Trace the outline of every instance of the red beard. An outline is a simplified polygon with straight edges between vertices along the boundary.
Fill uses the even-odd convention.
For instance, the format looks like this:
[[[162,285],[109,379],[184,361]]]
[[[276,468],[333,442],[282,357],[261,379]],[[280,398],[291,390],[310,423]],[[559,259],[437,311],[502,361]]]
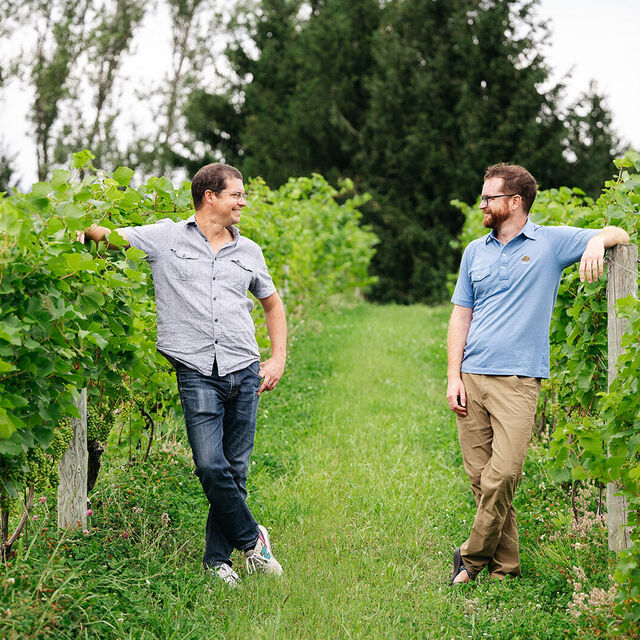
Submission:
[[[510,214],[509,211],[500,210],[498,211],[493,211],[485,209],[483,221],[483,224],[486,228],[495,229],[499,228],[508,218]]]

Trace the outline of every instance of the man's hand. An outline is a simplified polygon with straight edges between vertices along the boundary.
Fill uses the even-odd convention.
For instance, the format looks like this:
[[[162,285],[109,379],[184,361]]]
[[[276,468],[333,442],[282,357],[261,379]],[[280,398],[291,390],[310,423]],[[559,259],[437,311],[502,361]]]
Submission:
[[[455,412],[459,416],[463,417],[467,415],[466,400],[466,392],[462,381],[459,377],[456,379],[450,379],[448,383],[447,392],[447,399],[451,410]]]
[[[615,226],[607,226],[589,240],[581,259],[579,272],[581,282],[584,282],[586,277],[587,282],[597,281],[603,273],[604,257],[605,249],[610,248],[618,244],[625,244],[629,242],[629,236],[625,230]]]
[[[129,247],[128,239],[121,229],[118,229],[113,232],[107,227],[100,226],[94,223],[88,228],[81,232],[76,232],[76,241],[85,243],[86,238],[96,243],[96,245],[103,241],[106,243],[106,248],[109,249],[118,250],[125,249]],[[123,239],[125,244],[112,244],[107,240],[110,233],[115,233]]]
[[[597,281],[603,273],[604,267],[604,261],[605,245],[604,240],[599,233],[589,240],[581,259],[579,271],[580,281],[584,282],[586,277],[587,282]]]
[[[257,394],[260,395],[264,390],[271,391],[276,387],[283,374],[285,366],[285,362],[284,358],[273,357],[260,364],[260,370],[259,375],[263,378]]]
[[[98,226],[94,223],[88,228],[83,231],[76,231],[76,241],[85,244],[85,238],[90,238],[91,232]]]

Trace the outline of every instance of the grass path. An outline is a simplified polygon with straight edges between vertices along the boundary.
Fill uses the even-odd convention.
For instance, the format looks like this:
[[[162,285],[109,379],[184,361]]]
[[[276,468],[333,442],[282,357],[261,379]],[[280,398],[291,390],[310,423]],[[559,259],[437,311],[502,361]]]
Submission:
[[[449,570],[449,555],[454,541],[441,535],[462,485],[451,421],[443,404],[444,330],[446,309],[367,307],[350,314],[329,342],[335,346],[333,374],[326,380],[326,390],[316,409],[317,433],[305,443],[298,474],[272,488],[274,514],[279,522],[274,542],[288,573],[280,591],[285,597],[267,619],[261,621],[259,637],[289,638],[372,638],[441,637],[455,626],[453,617],[461,617],[456,604],[432,606],[439,599]]]
[[[445,338],[448,308],[365,306],[347,313],[323,334],[324,355],[331,363],[330,375],[317,382],[325,388],[314,404],[312,434],[302,440],[297,472],[259,489],[269,492],[260,505],[273,521],[275,551],[285,567],[286,577],[279,585],[246,579],[234,614],[220,611],[227,638],[438,638],[499,637],[512,638],[555,637],[544,632],[549,620],[542,620],[528,594],[512,597],[487,582],[477,591],[464,588],[453,594],[447,585],[453,548],[465,539],[473,512],[472,499],[462,468],[453,418],[444,399],[446,365]],[[541,622],[541,636],[533,635],[528,622],[520,633],[513,619],[513,607],[533,608],[531,625]]]
[[[555,527],[563,528],[560,490],[545,486],[544,475],[533,454],[525,467],[526,477],[517,493],[524,578],[501,586],[481,576],[475,585],[452,590],[448,585],[452,551],[468,534],[475,507],[462,467],[454,421],[444,398],[446,362],[445,337],[449,308],[360,305],[314,322],[293,343],[291,368],[278,391],[261,401],[258,431],[249,480],[249,503],[256,516],[271,530],[274,552],[286,571],[282,579],[246,575],[240,555],[235,558],[243,583],[233,591],[200,572],[206,506],[186,448],[177,440],[158,447],[145,467],[130,470],[115,458],[108,459],[92,498],[95,513],[89,539],[79,535],[55,542],[49,523],[56,512],[41,504],[40,531],[34,530],[30,549],[13,563],[0,590],[0,615],[4,606],[10,614],[0,618],[0,638],[11,640],[85,638],[273,640],[395,639],[446,640],[485,638],[512,640],[557,640],[561,638],[591,638],[566,614],[572,588],[565,568],[577,563],[598,577],[607,575],[606,537],[599,533],[583,546],[549,540],[550,513],[556,516]]]

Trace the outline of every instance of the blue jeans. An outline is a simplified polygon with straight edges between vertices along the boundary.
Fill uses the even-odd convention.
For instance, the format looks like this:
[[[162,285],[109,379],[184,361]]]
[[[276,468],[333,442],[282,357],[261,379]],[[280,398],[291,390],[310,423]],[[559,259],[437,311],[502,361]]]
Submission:
[[[215,363],[211,375],[207,376],[171,359],[176,371],[178,387],[185,419],[188,439],[191,447],[197,474],[210,505],[206,528],[206,543],[203,565],[214,566],[224,563],[231,564],[230,556],[234,548],[244,551],[254,547],[259,535],[258,526],[246,504],[246,479],[250,456],[254,442],[259,397],[257,393],[260,384],[259,367],[257,362],[244,369],[220,377]]]

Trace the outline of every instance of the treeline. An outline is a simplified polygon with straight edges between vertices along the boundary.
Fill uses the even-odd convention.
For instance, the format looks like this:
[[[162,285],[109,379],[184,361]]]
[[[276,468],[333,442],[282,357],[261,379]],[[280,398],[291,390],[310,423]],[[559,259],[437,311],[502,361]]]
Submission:
[[[309,0],[239,0],[233,3],[210,0],[161,0],[156,9],[170,16],[172,66],[161,85],[139,96],[148,101],[153,131],[135,137],[126,147],[119,146],[117,123],[122,119],[119,95],[125,92],[121,68],[145,19],[151,16],[151,3],[145,0],[131,4],[116,0],[54,0],[45,4],[35,0],[0,0],[5,18],[0,29],[10,29],[12,21],[24,31],[30,23],[38,37],[31,54],[12,65],[3,65],[0,76],[8,81],[15,66],[34,88],[32,116],[41,180],[73,151],[87,146],[97,155],[95,164],[109,169],[123,163],[149,175],[163,175],[180,168],[190,174],[206,161],[224,160],[240,167],[247,176],[261,176],[274,188],[290,177],[320,173],[336,185],[340,178],[351,177],[356,191],[374,194],[362,213],[382,240],[372,266],[379,279],[369,293],[377,300],[437,302],[445,296],[445,274],[454,270],[458,257],[449,245],[462,226],[462,217],[450,200],[474,201],[486,166],[503,160],[527,165],[543,188],[574,185],[595,197],[612,171],[611,162],[620,145],[612,131],[610,115],[595,87],[589,87],[575,104],[561,108],[563,85],[551,86],[542,50],[550,34],[537,15],[538,0]]]

